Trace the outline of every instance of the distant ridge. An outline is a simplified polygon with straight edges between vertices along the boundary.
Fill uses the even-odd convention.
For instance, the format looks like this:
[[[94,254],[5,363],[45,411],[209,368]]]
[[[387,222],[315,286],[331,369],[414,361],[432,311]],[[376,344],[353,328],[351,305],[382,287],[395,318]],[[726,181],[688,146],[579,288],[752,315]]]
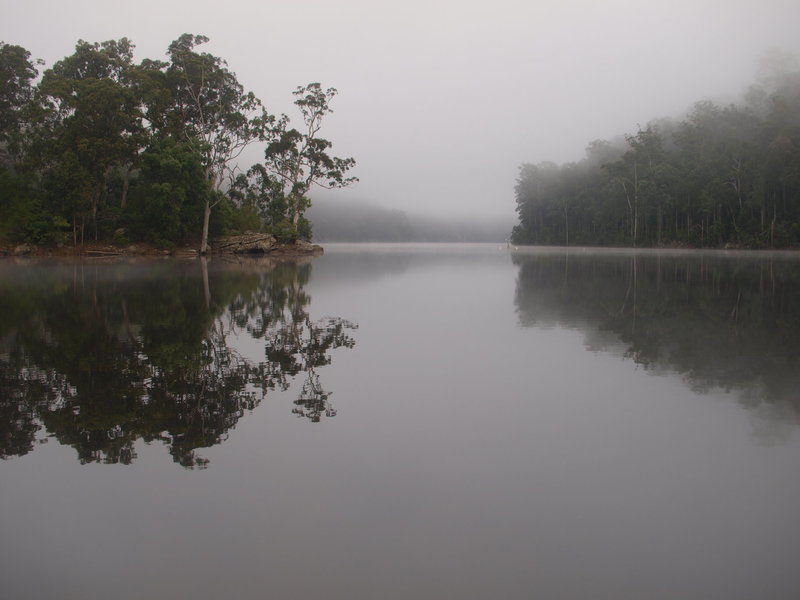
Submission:
[[[306,214],[313,227],[313,238],[315,242],[453,242],[493,243],[506,241],[516,220],[513,215],[481,219],[462,216],[446,217],[420,216],[358,200],[325,199],[315,202]]]

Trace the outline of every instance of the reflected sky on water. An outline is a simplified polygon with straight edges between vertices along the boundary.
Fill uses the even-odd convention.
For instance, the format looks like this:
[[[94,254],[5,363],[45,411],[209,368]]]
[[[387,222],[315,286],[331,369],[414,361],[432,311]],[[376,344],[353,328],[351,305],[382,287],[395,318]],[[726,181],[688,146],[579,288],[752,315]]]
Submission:
[[[149,596],[275,598],[796,598],[800,583],[794,562],[800,531],[795,512],[800,500],[797,363],[800,352],[800,261],[786,256],[517,250],[491,246],[330,246],[323,257],[303,264],[165,262],[125,265],[0,263],[0,355],[3,446],[1,575],[12,597],[140,598]],[[303,404],[303,393],[316,394],[318,403]]]

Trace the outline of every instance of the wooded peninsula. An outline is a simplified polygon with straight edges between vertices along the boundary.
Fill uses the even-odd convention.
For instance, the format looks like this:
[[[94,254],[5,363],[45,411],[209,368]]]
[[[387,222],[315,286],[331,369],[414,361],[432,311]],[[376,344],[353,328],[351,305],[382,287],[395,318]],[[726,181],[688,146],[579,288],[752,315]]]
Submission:
[[[723,247],[758,249],[800,247],[800,67],[796,57],[774,51],[764,58],[761,76],[747,91],[741,103],[721,106],[709,101],[698,102],[684,120],[660,119],[614,141],[597,140],[590,143],[582,161],[559,165],[549,162],[522,165],[515,189],[519,223],[512,232],[512,243],[544,245]]]
[[[120,247],[139,241],[167,250],[186,244],[206,253],[210,237],[247,231],[265,232],[284,244],[311,239],[311,227],[304,214],[310,204],[309,191],[314,185],[329,188],[345,187],[357,180],[346,175],[356,161],[330,155],[332,142],[319,136],[324,118],[337,91],[312,82],[293,91],[303,123],[295,129],[287,116],[270,114],[254,94],[246,91],[223,59],[197,49],[209,39],[200,35],[184,34],[167,46],[166,61],[146,59],[134,63],[134,44],[126,38],[96,43],[79,40],[73,53],[39,74],[42,63],[23,47],[0,42],[0,243],[79,247],[89,243],[106,242]],[[240,160],[244,149],[254,142],[264,144],[264,161],[243,169]]]

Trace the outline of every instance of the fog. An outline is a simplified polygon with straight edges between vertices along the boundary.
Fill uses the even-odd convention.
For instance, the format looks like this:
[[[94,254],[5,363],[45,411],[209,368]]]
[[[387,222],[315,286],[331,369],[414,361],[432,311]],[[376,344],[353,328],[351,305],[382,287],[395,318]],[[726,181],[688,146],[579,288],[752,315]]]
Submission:
[[[210,36],[211,42],[201,49],[224,58],[243,84],[261,98],[270,112],[294,115],[291,90],[314,80],[340,91],[321,134],[334,142],[334,154],[356,158],[359,184],[346,190],[316,193],[317,204],[346,199],[437,217],[513,218],[513,187],[521,162],[579,160],[590,140],[617,137],[656,117],[678,116],[698,100],[734,101],[755,78],[758,57],[773,47],[800,54],[800,4],[795,0],[674,0],[668,3],[637,0],[481,1],[465,0],[378,2],[373,0],[233,1],[222,3],[205,0],[154,2],[32,0],[28,3],[6,3],[0,23],[0,40],[25,47],[49,66],[71,53],[78,38],[92,42],[128,37],[137,45],[136,58],[162,59],[169,43],[184,31]],[[259,151],[251,150],[250,162],[258,161]]]
[[[456,212],[448,216],[438,216],[425,212],[410,213],[397,209],[387,209],[375,203],[345,199],[330,200],[324,199],[313,204],[306,214],[313,227],[313,239],[319,242],[448,242],[471,243],[506,243],[517,219],[511,214],[487,215],[481,218]]]

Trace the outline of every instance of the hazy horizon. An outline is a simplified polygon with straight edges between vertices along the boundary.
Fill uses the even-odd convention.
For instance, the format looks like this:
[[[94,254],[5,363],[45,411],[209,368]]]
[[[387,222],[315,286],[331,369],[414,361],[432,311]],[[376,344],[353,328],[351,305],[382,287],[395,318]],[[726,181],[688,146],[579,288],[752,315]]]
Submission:
[[[514,216],[514,186],[520,163],[547,161],[562,163],[581,159],[588,142],[629,133],[652,119],[682,116],[697,100],[737,101],[756,76],[758,58],[773,48],[800,54],[796,25],[800,20],[800,3],[788,0],[680,0],[668,3],[615,0],[600,4],[584,0],[533,3],[514,0],[487,2],[386,2],[310,0],[301,4],[240,1],[221,5],[204,0],[163,3],[79,0],[70,4],[45,0],[8,5],[0,29],[0,40],[25,47],[48,66],[72,53],[78,38],[91,42],[128,37],[136,44],[135,59],[162,59],[170,42],[185,32],[207,35],[211,41],[199,49],[224,58],[245,88],[259,96],[269,111],[294,117],[291,90],[313,80],[340,90],[321,135],[333,141],[335,155],[355,157],[360,183],[346,191],[313,193],[322,203],[343,198],[374,202],[381,207],[440,217],[453,214],[476,218]],[[247,163],[259,161],[260,150],[251,149]]]
[[[469,215],[454,214],[447,216],[436,216],[425,212],[386,207],[378,203],[344,197],[336,197],[313,203],[306,215],[312,225],[314,240],[321,243],[338,242],[398,242],[402,243],[415,242],[502,243],[509,240],[513,226],[518,222],[514,214],[491,215],[480,218]]]

